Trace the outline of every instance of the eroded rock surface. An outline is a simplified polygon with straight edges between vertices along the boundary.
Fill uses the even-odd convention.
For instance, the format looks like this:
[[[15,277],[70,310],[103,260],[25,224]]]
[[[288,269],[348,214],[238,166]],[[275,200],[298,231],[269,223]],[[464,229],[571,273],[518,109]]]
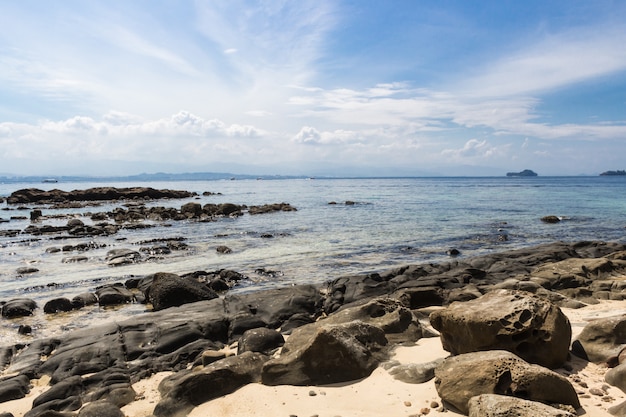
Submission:
[[[465,414],[469,414],[469,400],[473,397],[483,394],[496,394],[513,396],[540,402],[570,405],[576,409],[580,408],[580,403],[574,388],[566,378],[551,370],[538,365],[529,364],[509,351],[490,351],[469,353],[447,358],[435,370],[435,383],[437,391],[441,398],[446,401]]]
[[[506,290],[495,290],[477,299],[462,303],[454,303],[445,309],[433,312],[430,316],[431,325],[440,332],[443,348],[453,354],[460,354],[479,351],[494,350],[506,350],[514,353],[528,362],[539,364],[551,368],[557,368],[567,360],[571,338],[571,327],[569,321],[559,308],[543,298],[525,292]]]

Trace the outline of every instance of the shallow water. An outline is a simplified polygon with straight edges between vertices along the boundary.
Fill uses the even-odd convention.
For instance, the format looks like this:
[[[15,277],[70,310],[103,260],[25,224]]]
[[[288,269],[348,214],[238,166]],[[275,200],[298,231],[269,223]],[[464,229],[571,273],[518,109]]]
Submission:
[[[12,237],[0,237],[0,301],[22,296],[35,299],[40,307],[34,317],[15,320],[0,319],[0,339],[4,344],[27,341],[29,337],[17,336],[17,325],[27,323],[35,328],[35,337],[47,336],[79,327],[143,312],[146,308],[138,303],[115,309],[91,308],[63,315],[47,316],[40,310],[48,299],[64,296],[69,298],[108,282],[122,282],[132,276],[140,276],[159,271],[183,273],[201,270],[233,269],[250,277],[236,291],[249,291],[295,283],[319,283],[348,274],[379,271],[403,264],[447,261],[449,248],[457,248],[463,257],[557,241],[603,240],[626,242],[626,177],[559,177],[503,178],[434,178],[196,181],[121,183],[84,182],[48,184],[0,183],[0,196],[5,197],[17,189],[31,188],[74,190],[102,186],[145,186],[194,191],[200,195],[196,198],[150,202],[146,205],[179,207],[188,202],[256,205],[283,202],[290,203],[298,211],[219,219],[213,222],[173,221],[155,223],[151,229],[123,230],[112,236],[76,239],[55,235],[33,236],[22,233]],[[135,264],[113,267],[107,265],[105,258],[109,250],[118,248],[139,249],[143,240],[184,237],[189,250],[151,258]],[[70,214],[91,225],[88,212],[109,211],[123,203],[68,210],[56,210],[41,206],[44,216],[67,216],[42,220],[41,225],[65,225]],[[35,204],[22,208],[3,204],[0,213],[0,231],[23,230],[30,225],[29,215]],[[103,247],[83,252],[46,253],[47,248],[91,241]],[[539,219],[546,215],[557,215],[564,220],[557,224],[545,224]],[[22,266],[34,266],[39,272],[20,276],[15,271]],[[75,255],[87,256],[87,262],[63,263],[63,258]],[[232,249],[232,254],[218,254],[214,248],[224,244]],[[276,272],[270,275],[256,273],[258,269]],[[206,190],[220,195],[203,196]]]

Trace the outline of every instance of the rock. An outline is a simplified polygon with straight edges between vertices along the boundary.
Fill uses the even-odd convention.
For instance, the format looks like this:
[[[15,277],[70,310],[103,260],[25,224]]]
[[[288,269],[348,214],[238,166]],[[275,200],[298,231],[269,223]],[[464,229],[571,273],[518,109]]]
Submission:
[[[28,316],[32,315],[37,306],[36,302],[34,300],[26,298],[18,298],[10,300],[2,305],[1,308],[2,316],[8,318]]]
[[[98,299],[99,305],[103,306],[124,304],[132,302],[134,298],[133,294],[122,285],[120,284],[110,284],[97,288],[95,293]]]
[[[101,401],[93,402],[86,405],[78,412],[78,417],[125,417],[124,413],[114,404],[106,400]]]
[[[548,215],[541,218],[541,221],[545,223],[550,223],[555,224],[553,223],[558,223],[562,220],[560,218],[554,215]]]
[[[570,405],[578,409],[580,404],[574,388],[566,378],[542,366],[529,364],[510,352],[499,350],[492,351],[467,353],[445,359],[435,370],[435,385],[438,393],[443,400],[448,402],[464,414],[469,414],[469,401],[472,397],[483,394],[496,394],[513,396],[535,401]]]
[[[269,213],[279,211],[297,211],[296,208],[287,203],[277,203],[275,204],[269,204],[261,206],[251,206],[248,211],[250,215]]]
[[[626,346],[626,315],[620,315],[605,318],[601,318],[594,320],[585,326],[572,345],[572,353],[577,356],[595,363],[605,363],[611,358],[617,356]]]
[[[221,245],[217,247],[216,250],[218,253],[227,254],[232,253],[232,251],[229,247]]]
[[[136,262],[141,259],[141,255],[138,251],[127,249],[114,249],[109,251],[108,251],[106,256],[107,264],[113,266],[117,266]]]
[[[189,218],[197,218],[201,216],[203,212],[201,204],[192,202],[190,202],[182,206],[180,210],[182,214],[183,214]]]
[[[605,381],[609,384],[618,388],[623,392],[626,392],[626,362],[608,370],[605,375]]]
[[[185,279],[175,274],[167,273],[156,273],[153,277],[152,282],[149,288],[148,297],[155,311],[161,310],[167,308],[195,302],[203,300],[210,300],[219,296],[206,285],[194,279]]]
[[[444,359],[442,358],[426,363],[420,363],[398,364],[393,362],[386,367],[390,375],[391,375],[396,379],[406,383],[419,384],[429,381],[435,377],[435,368],[442,363]]]
[[[314,320],[319,316],[321,308],[321,298],[319,287],[311,285],[298,285],[251,293],[228,294],[224,299],[225,309],[230,318],[229,340],[238,340],[246,330],[262,327],[267,327],[275,329],[279,328],[293,317],[303,320],[304,316]]]
[[[98,303],[98,299],[95,293],[82,293],[72,298],[71,302],[74,309],[78,309],[84,307],[88,305],[92,305]]]
[[[43,310],[47,314],[53,314],[59,312],[64,312],[71,311],[73,308],[72,302],[66,298],[63,297],[59,298],[53,299],[45,303]]]
[[[14,192],[6,199],[9,204],[37,203],[54,203],[72,201],[101,201],[125,199],[150,199],[173,198],[188,198],[196,195],[196,193],[186,191],[166,190],[158,190],[148,187],[115,188],[113,187],[97,187],[84,190],[63,191],[56,189],[46,191],[34,188],[26,189],[21,189]]]
[[[569,412],[541,403],[504,395],[490,394],[483,394],[470,399],[469,404],[469,417],[572,417],[576,417],[577,414]]]
[[[357,321],[353,321],[345,324],[331,324],[315,323],[303,326],[294,330],[283,347],[280,356],[269,361],[263,367],[262,380],[265,385],[295,385],[299,386],[327,384],[351,381],[369,376],[372,372],[385,357],[383,350],[388,343],[384,333],[380,328]]]
[[[334,313],[321,321],[323,324],[338,324],[347,323],[355,320],[375,326],[383,330],[388,341],[393,343],[414,342],[422,337],[422,329],[420,323],[409,309],[402,305],[400,301],[390,298],[382,297],[360,303],[355,303]]]
[[[560,367],[567,359],[571,337],[571,327],[569,321],[559,308],[548,301],[530,293],[507,290],[495,290],[477,299],[462,303],[453,303],[448,308],[431,313],[430,320],[433,327],[440,332],[443,348],[455,355],[470,352],[501,349],[512,352],[529,362],[552,368]]]
[[[191,409],[196,406],[213,399],[230,393],[247,384],[260,381],[261,368],[267,359],[265,355],[258,353],[246,352],[241,355],[228,357],[212,363],[204,368],[182,371],[165,378],[159,385],[159,391],[161,395],[161,400],[155,408],[153,414],[157,417],[171,417],[186,416]]]
[[[285,340],[281,333],[275,330],[262,327],[260,328],[252,329],[245,331],[239,341],[237,354],[241,354],[248,351],[253,352],[259,352],[268,355],[277,348],[284,345]]]
[[[18,375],[11,377],[5,377],[0,380],[0,403],[4,402],[18,399],[23,398],[30,392],[30,382],[29,378],[25,375]]]
[[[40,271],[39,270],[39,269],[34,267],[30,267],[26,266],[28,267],[20,267],[16,269],[16,273],[19,275],[23,275],[32,274]]]
[[[33,221],[37,221],[43,215],[41,210],[39,209],[35,209],[30,212],[30,220]]]

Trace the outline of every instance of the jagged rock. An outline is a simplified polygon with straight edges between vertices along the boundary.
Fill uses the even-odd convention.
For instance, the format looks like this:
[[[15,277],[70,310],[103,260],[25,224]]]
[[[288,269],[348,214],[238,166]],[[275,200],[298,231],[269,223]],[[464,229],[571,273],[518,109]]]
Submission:
[[[542,403],[509,396],[492,394],[483,394],[470,399],[469,404],[469,417],[566,417],[576,417],[576,413],[562,410]]]
[[[165,378],[159,385],[159,390],[162,399],[155,408],[153,414],[157,417],[173,417],[186,416],[193,407],[221,396],[228,394],[249,383],[260,382],[261,369],[268,357],[260,353],[246,352],[240,355],[228,357],[212,363],[204,368],[182,371]]]
[[[26,298],[18,298],[7,301],[1,307],[2,316],[7,318],[28,316],[32,315],[34,310],[38,307],[34,300]]]
[[[626,346],[626,315],[621,315],[610,317],[597,319],[586,325],[576,339],[572,344],[572,353],[582,358],[595,363],[602,363],[607,362],[610,358],[618,355]]]
[[[443,348],[453,354],[502,349],[512,352],[529,362],[538,364],[551,368],[556,368],[562,365],[567,359],[571,337],[571,327],[569,321],[559,308],[548,301],[530,293],[507,290],[495,290],[477,299],[462,303],[453,303],[448,308],[431,313],[430,320],[433,327],[440,332]]]
[[[155,273],[147,295],[155,311],[194,302],[213,299],[219,296],[205,284],[193,279],[187,279],[171,273]]]
[[[345,324],[331,324],[315,323],[303,326],[293,331],[283,347],[280,356],[269,361],[263,367],[262,380],[265,385],[279,385],[284,384],[297,386],[327,384],[350,381],[366,377],[372,372],[385,357],[383,350],[387,343],[384,333],[380,328],[357,321],[352,321]]]
[[[281,333],[275,330],[262,327],[260,328],[252,329],[245,331],[239,341],[237,353],[241,354],[248,351],[253,352],[258,352],[266,354],[270,354],[271,352],[284,344],[285,340]]]
[[[53,314],[59,312],[64,312],[71,311],[73,308],[72,302],[66,298],[63,297],[50,300],[45,304],[43,309],[45,314]]]
[[[469,401],[472,397],[483,394],[496,394],[513,396],[540,402],[564,404],[579,408],[580,404],[574,388],[566,378],[542,366],[529,364],[510,352],[499,350],[469,353],[445,359],[435,370],[435,385],[438,393],[443,400],[451,404],[465,415],[469,413]]]

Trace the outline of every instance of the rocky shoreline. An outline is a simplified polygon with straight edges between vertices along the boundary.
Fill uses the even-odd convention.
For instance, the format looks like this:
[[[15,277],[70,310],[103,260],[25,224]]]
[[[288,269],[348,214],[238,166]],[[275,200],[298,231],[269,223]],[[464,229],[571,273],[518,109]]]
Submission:
[[[609,323],[588,328],[570,345],[571,329],[559,308],[576,308],[606,300],[626,299],[626,245],[604,242],[581,242],[572,244],[558,243],[435,264],[409,265],[377,274],[345,276],[322,285],[301,285],[244,294],[228,294],[228,277],[219,277],[226,285],[223,290],[212,289],[206,276],[159,273],[125,285],[110,285],[94,298],[98,300],[109,290],[110,299],[128,303],[128,295],[152,305],[153,311],[121,321],[0,349],[0,362],[4,371],[0,384],[0,400],[4,402],[26,396],[34,379],[49,378],[49,389],[35,399],[27,417],[47,415],[122,415],[120,408],[136,400],[132,384],[162,371],[173,372],[159,386],[161,397],[153,411],[154,416],[185,416],[196,406],[254,382],[269,385],[320,385],[351,381],[366,377],[388,358],[393,346],[416,342],[423,337],[440,336],[445,349],[455,356],[442,362],[415,365],[413,370],[395,371],[422,383],[435,377],[439,394],[446,406],[471,416],[503,399],[478,396],[492,393],[505,396],[509,407],[514,398],[532,402],[528,409],[534,410],[542,404],[561,404],[558,414],[536,414],[536,410],[522,415],[575,415],[580,403],[570,380],[560,374],[573,374],[569,361],[573,355],[612,366],[610,382],[624,390],[621,350],[626,344],[622,331],[626,317],[615,318]],[[463,399],[459,400],[459,376],[448,369],[463,369]],[[237,355],[229,355],[228,348],[237,347]],[[489,378],[469,371],[473,369],[483,371]]]

